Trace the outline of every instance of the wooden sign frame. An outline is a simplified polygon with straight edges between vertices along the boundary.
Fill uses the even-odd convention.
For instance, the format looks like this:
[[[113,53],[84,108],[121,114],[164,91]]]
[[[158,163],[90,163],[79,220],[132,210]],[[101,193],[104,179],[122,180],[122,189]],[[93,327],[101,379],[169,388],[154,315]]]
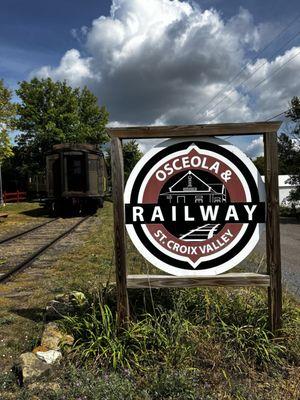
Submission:
[[[131,127],[109,128],[108,132],[111,137],[111,157],[114,221],[114,236],[118,314],[120,323],[126,326],[130,314],[127,288],[191,287],[210,286],[262,286],[268,288],[268,302],[270,329],[275,335],[281,327],[282,299],[280,238],[279,215],[277,132],[280,126],[281,121],[272,122],[234,123],[199,125]],[[220,275],[195,277],[191,276],[183,277],[164,275],[137,275],[127,276],[126,243],[124,205],[123,193],[124,189],[124,177],[122,143],[122,139],[144,139],[213,136],[228,136],[242,135],[263,135],[264,143],[265,169],[266,203],[266,242],[267,274],[241,273],[225,273]]]

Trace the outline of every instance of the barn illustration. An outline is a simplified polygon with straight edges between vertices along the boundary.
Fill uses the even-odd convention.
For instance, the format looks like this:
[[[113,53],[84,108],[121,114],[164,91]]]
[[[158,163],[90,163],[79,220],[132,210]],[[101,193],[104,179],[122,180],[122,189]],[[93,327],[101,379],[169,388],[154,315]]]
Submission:
[[[214,203],[221,203],[226,202],[226,190],[224,185],[220,183],[212,183],[212,184],[204,182],[203,180],[191,171],[189,171],[177,181],[173,185],[169,187],[169,192],[161,193],[160,196],[165,199],[171,204],[191,204]]]

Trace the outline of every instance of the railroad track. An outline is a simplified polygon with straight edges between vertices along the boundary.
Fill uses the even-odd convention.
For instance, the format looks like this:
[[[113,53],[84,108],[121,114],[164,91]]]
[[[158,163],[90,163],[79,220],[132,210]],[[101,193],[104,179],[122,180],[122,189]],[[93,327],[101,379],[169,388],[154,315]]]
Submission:
[[[0,283],[4,283],[11,279],[13,276],[27,268],[43,253],[57,242],[69,234],[81,224],[89,218],[89,216],[66,219],[56,218],[34,227],[1,240],[0,241]]]
[[[49,220],[41,224],[39,224],[28,229],[15,234],[10,236],[5,237],[1,239],[0,240],[0,245],[4,243],[6,243],[24,235],[46,225],[58,219],[59,218],[55,218],[50,220]]]
[[[204,241],[213,237],[213,236],[217,230],[220,224],[206,224],[204,225],[192,230],[185,234],[180,237],[181,240],[190,241]]]

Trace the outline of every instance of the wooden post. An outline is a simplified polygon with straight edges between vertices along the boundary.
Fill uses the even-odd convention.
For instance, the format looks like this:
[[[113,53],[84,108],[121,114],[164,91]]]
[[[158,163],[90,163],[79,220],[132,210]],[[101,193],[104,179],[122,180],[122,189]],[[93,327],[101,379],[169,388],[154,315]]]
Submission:
[[[282,299],[281,272],[280,232],[279,219],[279,202],[278,179],[278,163],[277,140],[277,133],[264,133],[264,146],[265,168],[266,199],[267,207],[266,240],[267,267],[270,277],[270,286],[268,289],[268,297],[269,315],[270,329],[275,335],[281,327]]]
[[[124,182],[123,156],[122,149],[122,143],[120,139],[114,136],[111,141],[111,170],[112,176],[113,198],[114,222],[115,257],[116,273],[116,285],[118,310],[119,324],[122,326],[126,326],[129,319],[129,308],[127,288],[127,277],[126,254],[125,229],[124,204],[123,198]]]

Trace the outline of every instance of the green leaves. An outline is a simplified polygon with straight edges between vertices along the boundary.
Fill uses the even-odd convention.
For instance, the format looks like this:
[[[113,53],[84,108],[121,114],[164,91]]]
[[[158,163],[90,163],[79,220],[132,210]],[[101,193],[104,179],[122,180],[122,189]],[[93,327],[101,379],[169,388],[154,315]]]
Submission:
[[[297,143],[296,145],[285,135],[281,135],[281,139],[279,143],[280,163],[287,163],[289,169],[288,174],[291,175],[288,182],[297,187],[290,192],[288,200],[295,205],[300,199],[300,133],[300,98],[296,96],[292,98],[290,105],[291,106],[289,110],[285,115],[293,121],[297,123],[294,129],[294,139]]]
[[[290,104],[291,107],[290,108],[288,112],[287,110],[286,116],[291,118],[292,120],[297,122],[298,121],[300,120],[300,98],[296,96],[294,96],[291,101]],[[299,131],[298,132],[299,134]]]
[[[299,310],[294,302],[285,300],[283,309],[284,327],[279,338],[274,338],[268,327],[266,295],[265,291],[246,288],[235,290],[199,288],[195,289],[153,290],[153,298],[147,297],[147,291],[131,291],[130,296],[132,319],[127,330],[118,329],[118,323],[115,311],[115,293],[112,289],[103,296],[93,295],[90,299],[90,307],[83,313],[73,317],[67,317],[64,321],[65,328],[77,339],[74,349],[75,355],[81,359],[94,361],[96,365],[115,370],[125,368],[142,371],[146,371],[154,365],[163,368],[197,368],[201,366],[212,366],[216,363],[230,371],[244,371],[249,368],[266,371],[286,365],[287,360],[293,363],[299,363]]]
[[[240,326],[233,324],[229,325],[222,321],[221,320],[220,331],[220,336],[223,340],[226,348],[226,357],[233,362],[233,367],[239,369],[241,368],[238,362],[238,358],[245,364],[251,362],[255,365],[259,366],[263,368],[268,368],[269,365],[282,365],[283,361],[282,357],[286,349],[283,345],[281,345],[274,340],[271,333],[267,331],[265,327],[259,325],[260,320],[257,325],[248,325]]]
[[[11,102],[12,97],[12,93],[9,89],[5,87],[2,80],[0,80],[0,163],[6,158],[11,157],[13,154],[8,133],[14,126],[14,121],[16,110],[15,104]]]
[[[20,83],[20,87],[16,92],[22,102],[17,106],[18,118],[16,122],[17,129],[22,132],[17,138],[17,142],[23,153],[27,154],[26,160],[29,165],[29,170],[34,171],[43,169],[45,163],[44,154],[51,149],[53,144],[65,142],[66,143],[84,143],[101,144],[108,140],[105,130],[105,126],[108,121],[108,114],[105,107],[99,107],[97,97],[92,94],[86,87],[82,89],[69,87],[66,82],[55,82],[50,79],[39,79],[35,78],[28,82],[24,81]]]
[[[139,143],[134,139],[126,141],[125,142],[122,146],[123,150],[124,168],[124,176],[125,182],[126,182],[133,168],[143,155],[142,151],[140,150]],[[109,173],[110,176],[111,174],[111,160],[110,149],[108,149],[108,155],[106,159],[107,166]]]
[[[139,161],[143,154],[139,149],[139,145],[135,139],[129,141],[123,145],[124,169],[124,176],[125,182],[126,182],[132,170],[138,161]]]
[[[119,330],[116,315],[115,316],[107,305],[98,304],[98,306],[92,305],[90,312],[83,316],[65,317],[66,326],[71,329],[76,339],[75,348],[75,352],[85,359],[92,359],[104,366],[109,366],[116,370],[118,367],[129,368],[133,365],[138,365],[138,356],[142,351],[145,344],[144,340],[146,332],[145,330],[146,326],[142,323],[131,323],[126,330]]]

